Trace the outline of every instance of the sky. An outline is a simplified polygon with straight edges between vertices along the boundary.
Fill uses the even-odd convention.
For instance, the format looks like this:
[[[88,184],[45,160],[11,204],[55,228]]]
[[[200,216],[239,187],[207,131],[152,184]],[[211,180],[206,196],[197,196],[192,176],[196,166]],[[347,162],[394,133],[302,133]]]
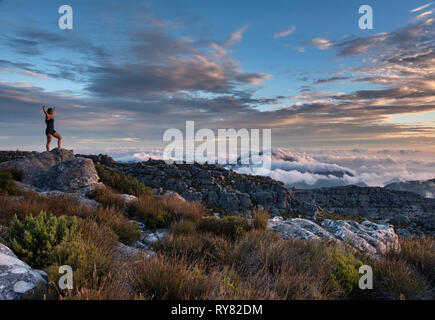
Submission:
[[[417,160],[435,152],[435,70],[434,3],[426,0],[364,1],[347,0],[265,1],[160,0],[156,1],[0,0],[0,149],[43,150],[45,146],[45,126],[41,105],[56,106],[56,130],[62,135],[65,148],[89,153],[151,150],[161,148],[164,131],[170,128],[183,129],[186,121],[195,121],[196,128],[270,128],[272,132],[272,147],[305,150],[370,150],[410,151]],[[358,8],[364,3],[373,7],[374,26],[372,30],[360,30]],[[59,30],[59,6],[69,4],[73,9],[73,30]]]

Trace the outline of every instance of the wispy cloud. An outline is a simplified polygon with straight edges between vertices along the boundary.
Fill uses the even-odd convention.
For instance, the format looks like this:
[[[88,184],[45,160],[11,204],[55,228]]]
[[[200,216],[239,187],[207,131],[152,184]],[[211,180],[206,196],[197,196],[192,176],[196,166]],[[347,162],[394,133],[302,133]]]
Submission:
[[[243,26],[234,32],[233,32],[229,38],[225,43],[226,48],[227,47],[230,47],[238,43],[243,39],[243,36],[244,32],[249,28],[247,27],[249,26],[245,25]]]
[[[410,12],[413,13],[423,10],[427,8],[433,4],[435,2],[431,2],[429,3],[428,3],[424,5],[418,7],[411,10]]]
[[[332,42],[327,39],[321,38],[314,38],[314,39],[307,41],[305,41],[300,43],[300,48],[305,48],[303,47],[309,46],[314,47],[320,50],[326,50],[332,47],[333,46]]]
[[[289,36],[289,35],[293,34],[296,29],[296,27],[294,26],[292,26],[288,28],[275,33],[273,36],[273,39],[277,39]]]

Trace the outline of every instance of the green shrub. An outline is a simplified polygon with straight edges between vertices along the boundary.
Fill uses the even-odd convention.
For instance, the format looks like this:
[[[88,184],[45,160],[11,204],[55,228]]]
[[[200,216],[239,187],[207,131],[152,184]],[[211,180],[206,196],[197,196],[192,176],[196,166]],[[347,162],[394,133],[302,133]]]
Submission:
[[[18,257],[30,265],[35,268],[44,268],[51,264],[53,260],[52,253],[54,247],[58,245],[72,240],[77,237],[77,222],[76,218],[68,218],[64,216],[57,217],[48,215],[43,211],[39,215],[34,217],[31,215],[27,217],[22,222],[15,216],[11,224],[10,231],[10,247]]]
[[[74,271],[74,288],[80,288],[87,285],[88,280],[93,278],[95,273],[98,277],[108,275],[111,271],[115,272],[117,269],[116,260],[112,257],[118,241],[118,237],[110,227],[103,224],[99,224],[92,219],[79,219],[77,229],[81,236],[67,243],[65,242],[55,247],[52,252],[53,264],[49,269],[49,280],[57,283],[60,276],[58,272],[58,267],[62,265],[70,265]]]
[[[101,182],[119,192],[125,194],[133,195],[138,197],[142,195],[152,195],[152,189],[146,186],[138,180],[130,177],[126,175],[122,172],[113,170],[107,170],[101,165],[98,164],[95,166]]]
[[[209,232],[214,234],[228,237],[232,239],[238,238],[244,235],[244,234],[251,229],[247,220],[241,217],[231,216],[227,216],[220,219],[213,217],[208,217],[204,218],[198,222],[197,227],[198,232]]]
[[[344,298],[348,296],[356,290],[358,290],[358,284],[360,276],[359,273],[359,269],[364,263],[360,260],[350,251],[345,252],[344,248],[333,246],[329,247],[331,263],[332,263],[331,284],[333,288],[337,290],[338,297]]]
[[[20,194],[14,183],[14,179],[13,175],[9,170],[1,169],[0,172],[0,194],[13,195],[18,195]]]

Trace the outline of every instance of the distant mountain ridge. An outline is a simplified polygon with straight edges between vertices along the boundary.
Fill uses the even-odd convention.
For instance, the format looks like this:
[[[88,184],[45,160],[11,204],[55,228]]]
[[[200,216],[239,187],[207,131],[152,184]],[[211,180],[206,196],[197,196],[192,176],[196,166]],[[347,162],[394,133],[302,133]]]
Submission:
[[[416,193],[426,198],[435,198],[435,178],[430,180],[414,181],[404,181],[387,184],[384,188],[391,190],[403,191],[407,191]]]

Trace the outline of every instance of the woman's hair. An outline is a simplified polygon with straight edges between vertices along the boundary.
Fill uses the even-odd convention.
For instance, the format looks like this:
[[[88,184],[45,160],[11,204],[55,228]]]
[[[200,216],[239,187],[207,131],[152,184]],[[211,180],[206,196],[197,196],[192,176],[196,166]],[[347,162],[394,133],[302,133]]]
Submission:
[[[52,108],[48,108],[47,112],[48,114],[52,114],[53,110]]]

